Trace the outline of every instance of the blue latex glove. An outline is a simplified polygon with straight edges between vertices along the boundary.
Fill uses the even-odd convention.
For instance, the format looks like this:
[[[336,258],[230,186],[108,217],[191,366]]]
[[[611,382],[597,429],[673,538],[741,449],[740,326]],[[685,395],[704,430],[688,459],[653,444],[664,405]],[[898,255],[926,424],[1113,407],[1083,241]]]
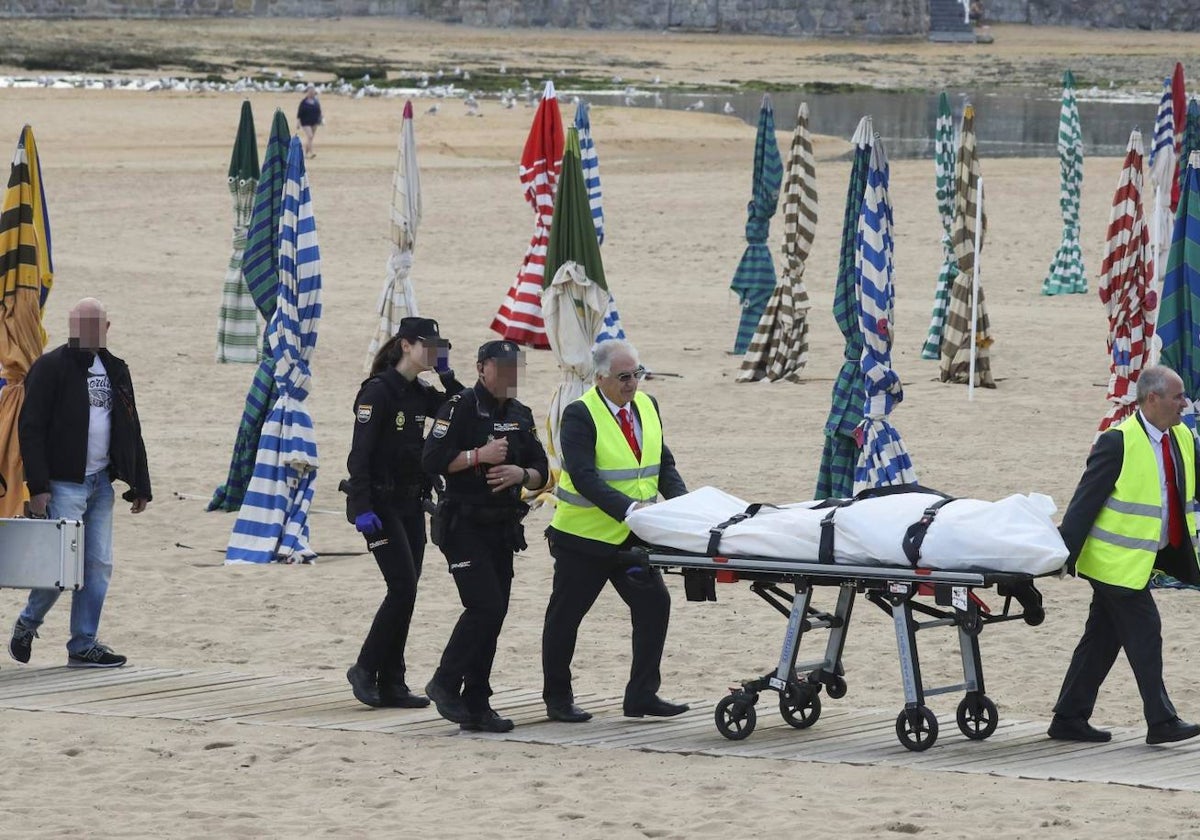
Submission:
[[[377,533],[383,530],[383,526],[379,517],[372,511],[367,511],[358,515],[355,520],[355,526],[356,530],[364,534]]]
[[[451,369],[448,358],[449,348],[438,348],[436,361],[434,369],[436,373],[441,374],[449,373]]]

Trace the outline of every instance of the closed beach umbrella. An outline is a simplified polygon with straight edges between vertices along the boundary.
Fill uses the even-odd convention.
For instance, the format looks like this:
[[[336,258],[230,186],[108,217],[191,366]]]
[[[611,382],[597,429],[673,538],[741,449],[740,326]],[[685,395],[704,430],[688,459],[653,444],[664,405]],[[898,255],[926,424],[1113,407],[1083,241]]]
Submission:
[[[939,371],[941,382],[967,383],[970,378],[972,291],[975,266],[976,215],[979,204],[978,184],[981,177],[981,166],[977,155],[973,105],[964,109],[956,161],[954,218],[952,237],[959,273],[951,284],[950,305],[942,341]],[[975,386],[994,388],[995,384],[990,369],[989,348],[992,342],[983,289],[980,283],[976,312],[975,369]],[[981,217],[982,228],[978,232],[982,247],[987,225],[986,212]]]
[[[1187,156],[1182,154],[1182,142],[1186,127],[1186,114],[1187,106],[1186,87],[1183,67],[1181,63],[1177,62],[1172,73],[1171,81],[1172,108],[1174,116],[1174,146],[1177,159],[1181,162],[1173,177],[1170,208],[1172,212],[1176,211],[1180,195],[1180,181],[1187,163]]]
[[[771,217],[775,214],[782,184],[783,168],[775,134],[773,107],[769,95],[764,95],[757,126],[752,177],[752,198],[747,207],[748,218],[745,228],[747,246],[733,276],[730,288],[738,294],[742,310],[733,350],[736,355],[745,352],[776,284],[776,274],[767,242]]]
[[[736,380],[743,383],[762,379],[798,382],[807,359],[810,303],[803,280],[805,265],[814,240],[818,209],[813,148],[808,126],[808,104],[801,102],[789,152],[783,196],[784,238],[782,249],[782,275],[760,319]]]
[[[938,114],[935,125],[934,150],[935,184],[937,208],[942,227],[943,260],[935,288],[935,296],[927,339],[922,349],[922,358],[929,360],[939,359],[943,331],[948,312],[950,287],[958,273],[958,268],[951,236],[951,230],[954,218],[955,148],[955,134],[953,117],[947,93],[940,94]]]
[[[858,321],[863,337],[863,348],[860,359],[865,396],[865,413],[856,437],[860,449],[855,470],[853,490],[855,494],[867,488],[916,483],[916,473],[899,434],[888,419],[893,407],[903,399],[902,383],[890,364],[893,338],[894,272],[893,213],[888,193],[889,177],[888,163],[880,138],[875,138],[871,151],[865,192],[857,228],[856,268],[858,299]]]
[[[543,320],[540,297],[545,275],[545,260],[548,232],[551,223],[564,143],[563,126],[553,82],[547,81],[523,151],[519,172],[525,198],[534,210],[535,220],[534,230],[521,267],[490,327],[505,339],[539,349],[547,349],[549,345]]]
[[[243,275],[243,260],[260,171],[259,158],[251,105],[248,100],[242,103],[241,114],[228,172],[228,185],[233,201],[234,215],[232,252],[223,286],[218,325],[217,348],[217,362],[255,363],[259,360],[258,312]]]
[[[1171,209],[1171,193],[1177,170],[1176,166],[1177,160],[1174,137],[1174,119],[1171,80],[1168,76],[1164,81],[1164,87],[1155,122],[1153,143],[1150,155],[1149,177],[1154,186],[1151,240],[1154,250],[1154,264],[1156,289],[1165,268],[1165,257],[1170,243],[1173,225],[1173,217]]]
[[[310,388],[310,364],[317,340],[317,326],[321,313],[320,256],[301,140],[293,136],[288,153],[279,237],[278,302],[268,330],[277,395],[262,428],[252,477],[227,547],[226,563],[308,562],[316,556],[309,546],[308,515],[318,463],[316,441],[312,420],[305,404]]]
[[[591,385],[594,372],[591,361],[591,349],[602,329],[610,297],[607,286],[581,162],[578,130],[573,127],[568,131],[546,255],[547,284],[542,294],[542,306],[548,340],[561,372],[560,381],[551,399],[546,422],[548,433],[548,453],[557,460],[560,449],[559,432],[562,413],[568,403],[581,396]]]
[[[831,407],[824,429],[824,442],[817,483],[815,499],[852,496],[859,448],[856,432],[865,415],[865,387],[862,376],[861,359],[863,348],[863,334],[860,326],[857,284],[857,233],[873,140],[873,124],[870,116],[861,119],[853,137],[854,155],[850,175],[841,241],[838,274],[835,282],[833,311],[834,319],[845,340],[843,362],[833,387]]]
[[[32,128],[26,124],[21,132],[12,162],[0,214],[0,282],[3,288],[0,303],[0,364],[7,382],[0,389],[0,476],[6,484],[0,484],[0,517],[21,516],[26,496],[18,436],[18,418],[24,399],[24,380],[30,367],[42,353],[47,339],[41,320],[43,304],[53,282],[53,269],[49,223],[38,153]]]
[[[1101,431],[1119,423],[1133,413],[1136,407],[1136,383],[1141,371],[1148,365],[1154,331],[1157,296],[1154,291],[1149,229],[1144,216],[1142,198],[1144,149],[1141,133],[1135,129],[1131,134],[1113,203],[1098,293],[1107,310],[1109,328],[1110,375],[1107,398],[1113,404],[1098,426]]]
[[[1200,152],[1193,152],[1189,159],[1181,190],[1163,283],[1161,305],[1157,327],[1162,343],[1160,362],[1171,368],[1182,378],[1186,395],[1194,402],[1200,397],[1200,348],[1196,342],[1200,332]]]
[[[401,124],[396,167],[394,171],[390,223],[391,252],[385,271],[385,278],[377,306],[379,319],[376,331],[369,345],[364,370],[368,373],[378,349],[397,332],[401,318],[418,315],[417,302],[411,279],[411,269],[416,236],[422,213],[420,175],[417,161],[412,102],[405,103]]]
[[[1200,102],[1193,98],[1188,103],[1184,120],[1184,126],[1180,148],[1178,171],[1179,177],[1182,178],[1191,152],[1200,149]]]
[[[261,174],[256,192],[242,271],[250,293],[261,316],[268,325],[274,314],[278,298],[278,243],[290,132],[286,118],[281,110],[276,110],[264,156]],[[273,372],[274,364],[271,352],[267,345],[257,367],[245,400],[226,482],[216,489],[207,510],[237,511],[241,505],[253,470],[262,424],[277,394]]]
[[[592,218],[598,243],[604,245],[604,219],[598,157],[591,133],[589,106],[585,100],[580,99],[576,107],[574,122],[580,149],[580,159]],[[597,342],[610,339],[622,339],[626,337],[614,299],[610,291],[604,318],[604,324],[595,337]],[[545,280],[552,279],[554,273],[547,273]]]
[[[1074,78],[1070,70],[1064,72],[1058,143],[1058,151],[1060,159],[1060,209],[1063,221],[1062,240],[1043,283],[1042,294],[1047,295],[1086,293],[1087,285],[1079,239],[1079,210],[1083,171],[1082,136],[1074,90]]]

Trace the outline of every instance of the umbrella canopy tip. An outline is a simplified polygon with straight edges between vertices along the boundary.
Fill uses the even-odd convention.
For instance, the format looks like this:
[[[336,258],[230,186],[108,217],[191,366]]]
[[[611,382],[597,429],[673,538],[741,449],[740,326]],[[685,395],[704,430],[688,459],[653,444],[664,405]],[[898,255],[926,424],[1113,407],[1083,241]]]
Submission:
[[[411,100],[408,101],[406,101],[403,111],[402,117],[405,119],[413,119],[413,109]]]

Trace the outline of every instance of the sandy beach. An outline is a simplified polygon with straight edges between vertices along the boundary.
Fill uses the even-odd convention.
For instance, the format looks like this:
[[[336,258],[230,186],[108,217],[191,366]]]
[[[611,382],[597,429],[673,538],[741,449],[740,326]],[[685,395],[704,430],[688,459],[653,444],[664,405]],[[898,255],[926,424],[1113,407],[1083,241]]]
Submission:
[[[85,295],[109,304],[111,348],[132,368],[154,484],[155,502],[138,518],[117,503],[114,574],[101,635],[135,664],[270,674],[341,674],[353,660],[384,589],[374,562],[360,538],[339,513],[355,396],[389,250],[387,216],[402,100],[323,96],[326,119],[309,172],[322,259],[324,309],[309,401],[321,452],[311,544],[326,556],[313,566],[222,567],[232,515],[204,512],[205,500],[224,478],[252,366],[214,363],[217,315],[233,220],[225,174],[241,101],[237,94],[59,90],[0,88],[0,138],[14,139],[25,122],[37,133],[53,231],[56,280],[44,315],[52,347],[65,341],[68,308]],[[0,711],[0,834],[17,837],[276,837],[361,836],[682,838],[811,830],[842,836],[1118,838],[1190,836],[1200,819],[1200,796],[1112,785],[1025,781],[944,773],[490,743],[456,735],[412,737]],[[627,331],[650,368],[682,375],[644,383],[662,405],[666,438],[690,487],[712,484],[749,500],[787,503],[812,497],[842,341],[830,314],[848,172],[847,138],[816,137],[820,223],[804,279],[812,300],[810,359],[801,384],[734,384],[739,361],[729,356],[739,311],[728,284],[741,253],[755,130],[734,117],[641,109],[593,108],[606,214],[604,265]],[[1065,508],[1107,401],[1106,317],[1095,290],[1120,158],[1086,159],[1080,230],[1090,294],[1048,299],[1038,293],[1061,236],[1057,159],[982,160],[991,226],[983,257],[997,390],[975,392],[937,382],[937,364],[920,360],[942,251],[931,161],[894,161],[891,188],[896,224],[896,367],[906,394],[893,416],[924,485],[976,499],[1042,491]],[[1154,91],[1176,60],[1200,59],[1193,35],[994,27],[995,43],[975,49],[915,42],[869,44],[641,33],[536,33],[539,47],[526,51],[528,32],[462,29],[383,18],[334,21],[255,21],[293,50],[334,54],[341,46],[410,67],[469,61],[483,67],[508,54],[545,69],[568,53],[596,72],[684,85],[802,77],[843,82],[857,69],[891,87],[935,86],[975,72],[1048,87],[1072,61],[1131,90]],[[533,223],[516,172],[532,110],[502,108],[485,100],[482,119],[466,119],[452,100],[434,117],[415,104],[425,210],[412,272],[420,306],[454,342],[451,360],[463,379],[523,256]],[[664,697],[712,700],[777,657],[784,623],[743,586],[722,586],[717,604],[689,604],[674,580],[672,627],[663,664]],[[1047,581],[1045,624],[999,626],[983,642],[990,693],[1004,717],[1047,721],[1090,597],[1081,581]],[[540,688],[539,640],[552,572],[541,510],[531,515],[493,680],[498,686]],[[184,43],[211,57],[240,55],[233,21],[4,23],[21,39],[43,25],[52,38]],[[851,708],[903,707],[890,618],[862,607],[845,653]],[[628,614],[608,590],[585,622],[576,659],[577,691],[618,696],[628,672]],[[460,610],[442,555],[429,547],[409,645],[410,682],[424,684]],[[1200,656],[1194,649],[1196,593],[1162,592],[1167,686],[1184,719],[1200,718]],[[1123,659],[1101,693],[1095,723],[1141,727],[1141,704]],[[550,353],[530,353],[520,398],[543,417],[559,375]],[[69,609],[65,599],[48,617],[31,665],[62,665]],[[949,634],[922,641],[927,680],[954,681],[959,662]],[[250,94],[261,144],[276,106],[293,119],[299,94]],[[0,590],[0,632],[7,633],[25,593]],[[780,148],[786,150],[795,115],[778,114]],[[782,225],[777,215],[770,240],[777,256]]]

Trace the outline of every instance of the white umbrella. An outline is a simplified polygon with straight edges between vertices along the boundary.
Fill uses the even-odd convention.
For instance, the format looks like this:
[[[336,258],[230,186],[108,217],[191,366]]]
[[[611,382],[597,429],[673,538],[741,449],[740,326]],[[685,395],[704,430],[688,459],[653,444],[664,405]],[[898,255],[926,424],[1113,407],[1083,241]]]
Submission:
[[[391,254],[387,263],[385,280],[377,305],[379,320],[376,331],[369,345],[364,370],[369,372],[375,355],[383,344],[395,334],[403,317],[419,315],[411,277],[413,251],[422,213],[420,175],[417,163],[412,101],[405,104],[401,125],[397,163],[394,171],[392,201],[390,217]]]

